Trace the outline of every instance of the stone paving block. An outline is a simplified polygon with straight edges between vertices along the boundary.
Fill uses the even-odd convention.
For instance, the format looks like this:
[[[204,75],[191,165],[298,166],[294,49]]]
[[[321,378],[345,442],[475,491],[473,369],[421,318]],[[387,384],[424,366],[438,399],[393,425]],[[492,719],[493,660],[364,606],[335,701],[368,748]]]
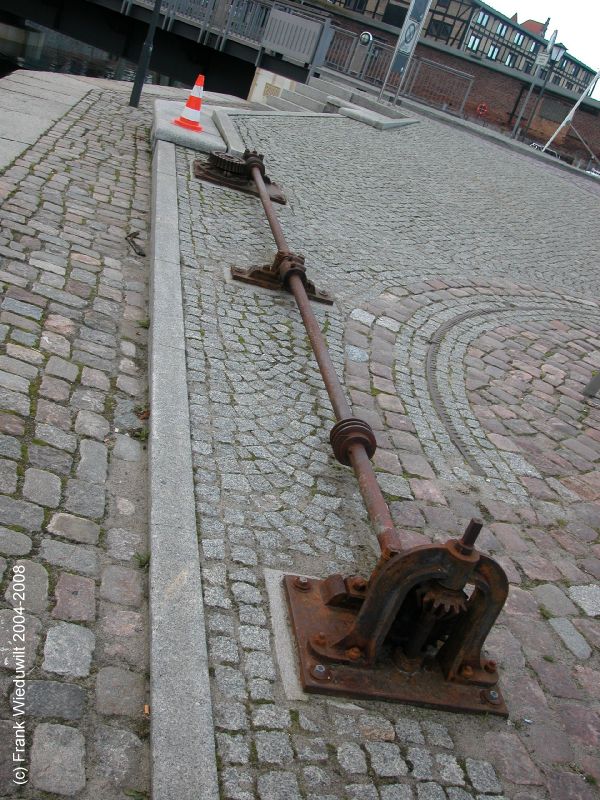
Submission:
[[[65,451],[72,454],[76,449],[77,445],[77,439],[75,435],[64,431],[54,426],[45,424],[37,424],[35,430],[35,438],[40,441],[49,445]]]
[[[45,611],[48,601],[48,573],[42,564],[28,560],[19,560],[14,563],[13,569],[22,567],[24,571],[18,574],[24,576],[24,584],[19,580],[16,584],[13,579],[6,589],[5,596],[5,601],[14,607],[21,606],[27,610],[39,613]],[[18,577],[15,570],[14,575]]]
[[[63,476],[69,474],[72,466],[72,458],[68,453],[47,445],[32,445],[31,443],[27,449],[28,460],[30,465],[56,473]]]
[[[129,561],[134,558],[136,554],[143,556],[147,550],[147,544],[145,535],[139,532],[121,528],[112,528],[107,531],[106,538],[107,551],[112,558],[124,561]]]
[[[102,574],[102,581],[100,589],[100,597],[111,602],[126,605],[139,606],[143,596],[143,588],[142,575],[140,571],[118,566],[110,566],[105,568]]]
[[[381,800],[413,800],[414,796],[413,789],[409,784],[396,784],[394,785],[390,785],[380,786],[379,791]]]
[[[42,627],[40,621],[35,617],[29,614],[25,614],[25,633],[19,633],[17,641],[13,640],[13,623],[14,613],[12,609],[2,609],[0,613],[0,665],[14,673],[19,669],[31,670],[36,661]],[[16,651],[15,646],[24,647],[24,654],[23,663],[21,663],[21,653]],[[24,635],[24,641],[20,638]]]
[[[25,555],[29,553],[32,547],[32,541],[30,537],[26,535],[0,526],[0,553],[9,556],[14,556]]]
[[[78,434],[91,437],[103,441],[108,434],[110,429],[108,421],[98,414],[87,410],[81,410],[77,415],[75,423],[75,430]]]
[[[600,616],[600,587],[596,583],[584,586],[572,586],[567,590],[570,596],[588,616],[595,617]]]
[[[344,772],[351,774],[366,774],[367,770],[367,765],[364,753],[358,745],[350,742],[345,742],[338,746],[337,751],[337,759]]]
[[[257,757],[259,762],[265,764],[275,764],[284,765],[291,762],[294,756],[291,746],[289,734],[280,732],[257,732],[254,737]]]
[[[34,787],[42,791],[64,795],[74,795],[85,787],[86,780],[84,763],[85,753],[85,741],[83,735],[73,728],[58,724],[42,723],[35,728],[31,752],[31,780]]]
[[[25,473],[25,479],[23,487],[23,495],[28,499],[40,505],[52,508],[56,507],[60,504],[61,490],[61,483],[60,478],[52,473],[34,468],[28,468]]]
[[[97,544],[100,532],[100,526],[89,520],[74,516],[63,512],[60,512],[53,515],[47,527],[47,530],[58,536],[87,544]]]
[[[79,545],[71,545],[56,541],[49,541],[47,540],[42,542],[40,554],[42,559],[53,565],[59,566],[72,571],[94,576],[98,571],[98,557],[96,551],[92,548]]]
[[[577,657],[581,659],[586,659],[591,656],[592,651],[585,639],[577,630],[573,625],[571,621],[565,618],[554,618],[549,620],[550,625],[560,637],[567,648]]]
[[[104,486],[77,479],[71,479],[67,480],[66,497],[64,505],[67,510],[81,516],[93,518],[99,518],[103,516],[105,508],[106,498]]]
[[[6,525],[16,525],[30,532],[37,530],[41,527],[43,521],[44,515],[43,509],[36,505],[25,501],[17,500],[0,495],[0,521]]]
[[[115,436],[115,445],[112,452],[113,457],[126,461],[137,462],[141,460],[143,452],[142,446],[140,442],[133,439],[130,436],[120,435]]]
[[[301,800],[300,790],[295,775],[289,772],[277,771],[275,772],[270,772],[259,775],[257,786],[260,800]]]
[[[11,494],[16,491],[17,483],[17,466],[15,462],[7,460],[0,460],[0,492],[7,494]]]
[[[92,745],[94,772],[101,780],[103,786],[109,785],[122,788],[129,792],[148,793],[149,787],[148,745],[131,731],[107,725],[99,725],[95,733]]]
[[[52,612],[54,618],[70,621],[84,621],[93,622],[95,618],[95,585],[94,580],[62,572],[59,578],[55,590],[56,604]]]
[[[49,629],[46,639],[42,668],[49,672],[76,677],[84,677],[89,674],[92,655],[95,645],[95,637],[92,631],[79,625],[62,622]]]
[[[96,708],[99,713],[106,715],[120,715],[140,718],[143,712],[143,708],[146,693],[144,676],[128,670],[117,667],[103,667],[96,676]]]
[[[76,378],[78,374],[78,368],[76,365],[56,356],[51,356],[46,365],[45,370],[46,374],[58,377],[72,383]]]
[[[26,682],[26,691],[25,695],[26,713],[32,716],[42,718],[60,718],[68,720],[76,720],[81,719],[84,713],[86,704],[86,693],[85,689],[77,685],[48,680],[34,680]]]
[[[399,747],[394,744],[386,742],[365,742],[365,748],[370,756],[371,767],[376,775],[380,777],[397,777],[407,775],[408,769],[401,755]]]
[[[442,786],[436,783],[428,782],[430,783],[421,783],[417,785],[417,800],[446,800],[446,795]]]
[[[576,607],[559,587],[553,584],[541,584],[533,588],[532,591],[541,607],[542,606],[555,616],[569,616],[577,613]]]
[[[87,439],[80,442],[80,461],[77,467],[77,478],[83,481],[98,484],[102,484],[106,481],[108,452],[106,446],[102,443]]]
[[[113,663],[115,659],[119,659],[135,667],[139,667],[146,664],[147,658],[148,645],[144,615],[138,612],[123,609],[108,603],[103,602],[100,606],[99,623],[100,639],[98,646],[101,657],[106,661]]]
[[[490,762],[468,758],[466,760],[466,768],[469,779],[474,788],[478,791],[489,793],[497,793],[502,791],[502,787],[497,777],[494,769]]]

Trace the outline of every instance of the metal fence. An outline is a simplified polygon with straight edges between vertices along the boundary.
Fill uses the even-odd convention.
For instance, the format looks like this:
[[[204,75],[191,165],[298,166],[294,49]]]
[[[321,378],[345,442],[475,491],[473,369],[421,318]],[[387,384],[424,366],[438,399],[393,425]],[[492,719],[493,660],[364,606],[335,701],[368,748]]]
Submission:
[[[249,43],[260,51],[267,50],[281,54],[289,60],[310,65],[311,70],[322,63],[333,34],[328,15],[270,0],[186,0],[163,0],[161,26],[166,30],[171,30],[176,21],[186,22],[198,28],[197,42],[203,44],[211,33],[217,38],[211,44],[222,50],[229,38]],[[154,7],[154,0],[123,0],[121,12],[129,15],[134,4],[148,8]]]
[[[411,61],[401,92],[403,96],[411,97],[462,116],[475,76],[424,58],[414,57]],[[358,35],[341,28],[333,28],[333,37],[325,58],[325,65],[331,69],[373,85],[381,87],[386,77],[394,50],[392,46],[376,40],[367,45],[360,44]],[[398,91],[400,84],[400,75],[392,71],[385,86],[392,94]]]

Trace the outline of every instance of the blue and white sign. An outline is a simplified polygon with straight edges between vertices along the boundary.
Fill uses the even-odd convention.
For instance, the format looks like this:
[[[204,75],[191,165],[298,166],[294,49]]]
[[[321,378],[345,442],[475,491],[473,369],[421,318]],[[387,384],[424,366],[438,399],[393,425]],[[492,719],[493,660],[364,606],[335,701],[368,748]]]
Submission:
[[[392,59],[391,70],[402,75],[405,71],[412,56],[420,35],[421,30],[427,14],[429,10],[432,0],[412,0],[399,37],[397,46],[394,55]]]

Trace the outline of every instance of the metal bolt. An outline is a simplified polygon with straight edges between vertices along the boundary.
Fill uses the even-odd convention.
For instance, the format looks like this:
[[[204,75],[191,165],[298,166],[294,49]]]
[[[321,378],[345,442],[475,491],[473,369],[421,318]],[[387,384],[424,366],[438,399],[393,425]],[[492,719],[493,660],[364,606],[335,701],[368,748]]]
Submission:
[[[314,640],[315,644],[320,645],[322,645],[321,646],[326,644],[326,638],[325,634],[321,632],[315,635]]]
[[[362,652],[359,647],[354,646],[346,650],[346,655],[350,660],[355,661],[361,658]]]
[[[494,690],[490,690],[489,692],[489,696],[491,700],[496,700],[500,697],[499,696],[498,692]]]
[[[358,577],[353,580],[352,584],[354,589],[361,592],[366,590],[367,585],[367,581],[362,577]]]
[[[462,676],[466,678],[471,678],[473,675],[473,669],[470,665],[466,665],[462,668],[461,672]]]
[[[302,591],[308,591],[310,588],[310,582],[308,578],[303,576],[297,576],[294,581],[294,586],[297,590]]]
[[[495,661],[491,660],[485,662],[484,667],[485,671],[489,673],[491,673],[495,672],[497,666]]]
[[[311,673],[314,678],[318,680],[328,680],[331,676],[331,672],[325,665],[321,664],[317,664],[312,668]]]

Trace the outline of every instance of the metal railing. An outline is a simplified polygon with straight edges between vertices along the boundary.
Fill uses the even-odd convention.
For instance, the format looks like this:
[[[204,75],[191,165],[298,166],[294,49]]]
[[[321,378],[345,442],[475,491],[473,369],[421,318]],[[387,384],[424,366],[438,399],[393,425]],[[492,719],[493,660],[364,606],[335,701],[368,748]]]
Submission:
[[[194,0],[163,0],[161,13],[163,29],[171,31],[176,21],[184,22],[198,28],[197,43],[206,43],[210,33],[214,37],[211,44],[222,51],[228,39],[234,39],[249,43],[260,51],[265,50],[276,52],[290,60],[309,65],[311,71],[322,63],[332,35],[329,16],[324,13],[270,0]],[[134,5],[150,8],[154,7],[154,0],[123,0],[121,12],[128,15]]]
[[[474,76],[424,58],[415,57],[411,61],[401,93],[445,110],[462,115],[474,80]],[[373,39],[368,45],[360,45],[358,34],[334,26],[332,40],[326,55],[324,63],[326,67],[375,86],[381,86],[385,80],[394,50],[393,46]],[[400,75],[392,71],[385,86],[392,94],[398,91],[400,84]]]

